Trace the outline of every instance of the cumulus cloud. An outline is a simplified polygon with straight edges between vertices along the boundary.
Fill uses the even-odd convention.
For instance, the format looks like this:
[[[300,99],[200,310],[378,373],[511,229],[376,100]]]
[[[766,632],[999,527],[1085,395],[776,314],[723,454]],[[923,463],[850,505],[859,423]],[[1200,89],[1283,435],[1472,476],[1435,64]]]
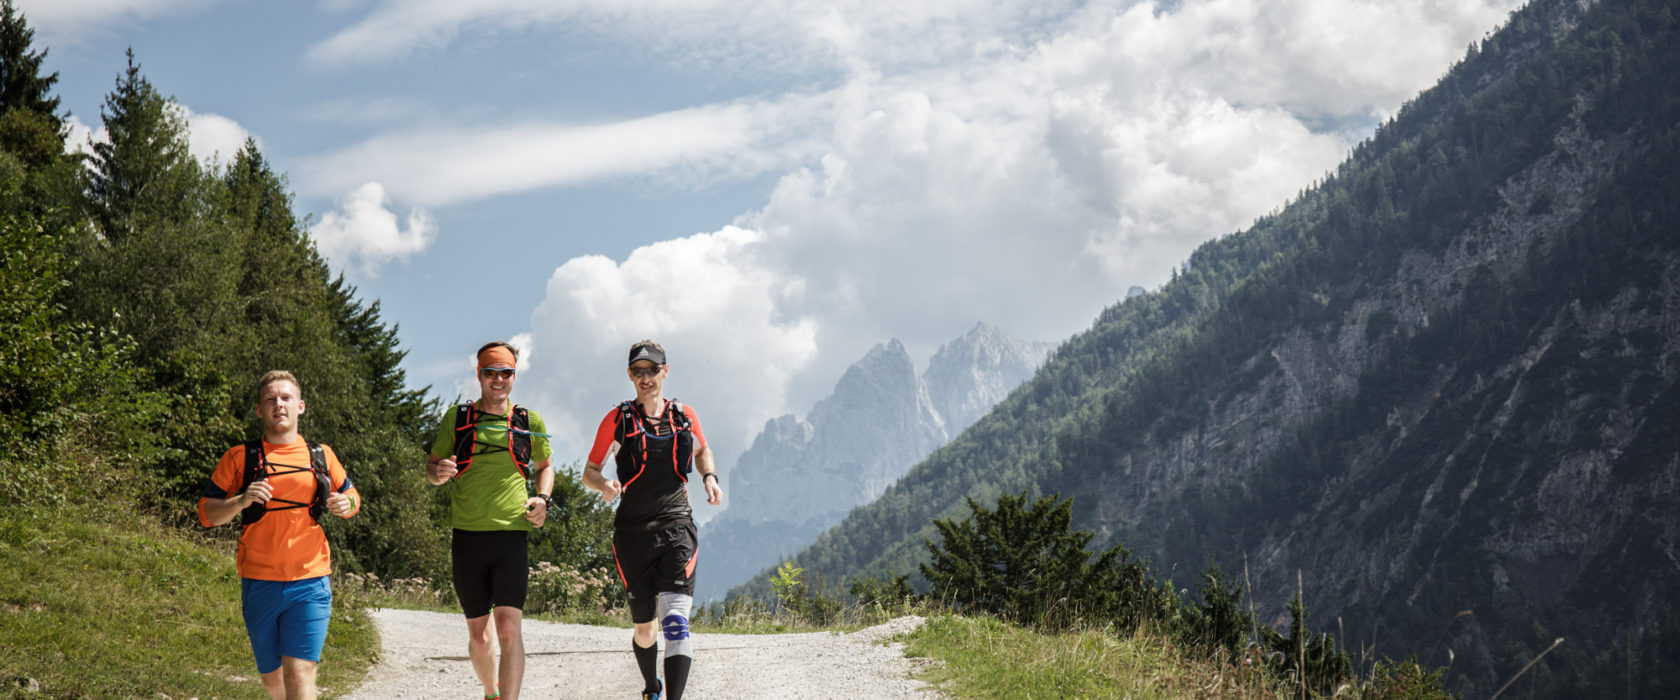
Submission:
[[[80,120],[77,116],[72,114],[66,120],[68,131],[65,144],[67,153],[80,153],[92,155],[93,151],[93,143],[107,141],[106,130],[101,126],[97,132]]]
[[[727,421],[738,452],[777,406],[801,411],[829,391],[842,370],[874,344],[896,336],[922,356],[983,319],[1029,339],[1059,339],[1083,327],[1131,285],[1156,286],[1201,242],[1244,227],[1331,169],[1379,120],[1442,73],[1467,43],[1492,28],[1515,1],[1481,3],[1186,0],[1170,7],[1151,3],[1096,2],[1071,10],[1053,4],[1026,26],[1008,25],[1010,7],[952,30],[913,18],[899,26],[844,2],[825,15],[812,11],[804,25],[849,71],[838,87],[814,102],[825,107],[820,153],[781,178],[767,203],[720,230],[641,250],[621,264],[594,256],[561,265],[532,321],[538,348],[563,343],[567,356],[540,381],[549,406],[604,408],[627,391],[616,370],[622,345],[642,336],[669,337],[674,358],[700,352],[706,372],[673,375],[672,390]],[[881,45],[917,32],[963,34],[971,43],[965,54],[949,47],[937,65]],[[695,312],[685,291],[660,304],[658,290],[682,289],[698,280],[720,280],[728,291],[699,297],[733,300],[720,311]],[[783,362],[712,353],[742,341],[789,349]],[[593,429],[596,414],[564,418],[572,434]],[[609,368],[597,374],[557,369],[572,366]],[[995,25],[1009,26],[985,38],[972,35]]]
[[[629,345],[648,337],[666,346],[671,370],[666,393],[695,405],[708,435],[734,454],[744,449],[751,427],[785,411],[786,386],[817,352],[815,319],[783,315],[781,303],[804,292],[800,282],[761,263],[756,256],[765,236],[754,231],[729,226],[714,233],[705,233],[637,248],[621,263],[598,256],[574,258],[558,268],[548,281],[546,297],[533,313],[531,337],[534,375],[541,383],[520,388],[532,405],[540,406],[554,434],[557,454],[583,457],[603,415],[617,403],[635,396],[623,370]]]
[[[338,210],[326,214],[309,233],[319,252],[340,268],[354,266],[371,276],[383,263],[407,258],[428,248],[437,235],[437,228],[430,214],[424,209],[413,207],[401,223],[396,213],[387,209],[388,199],[380,182],[367,182],[340,200]]]
[[[206,164],[217,163],[226,164],[243,148],[247,138],[255,138],[249,131],[232,119],[213,113],[196,113],[184,106],[177,105],[188,126],[189,150],[196,159]]]

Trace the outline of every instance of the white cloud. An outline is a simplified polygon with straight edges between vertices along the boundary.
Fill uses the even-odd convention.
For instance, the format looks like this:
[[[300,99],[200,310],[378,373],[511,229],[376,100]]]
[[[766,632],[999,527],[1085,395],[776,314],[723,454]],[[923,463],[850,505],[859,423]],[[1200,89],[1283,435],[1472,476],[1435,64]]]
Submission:
[[[1041,21],[1067,13],[1071,3],[1061,0],[944,0],[909,3],[885,3],[874,0],[809,0],[744,2],[739,0],[483,0],[467,3],[444,0],[385,0],[361,21],[310,49],[309,58],[319,65],[395,60],[452,45],[464,35],[513,33],[539,30],[611,35],[625,40],[636,56],[650,55],[696,72],[749,70],[796,71],[840,65],[860,56],[897,65],[923,65],[995,46],[997,35],[1015,36]]]
[[[725,447],[738,453],[777,406],[799,411],[829,391],[840,371],[875,343],[897,336],[922,356],[983,319],[1030,339],[1056,339],[1083,328],[1130,285],[1155,286],[1202,241],[1243,228],[1335,166],[1379,118],[1434,81],[1469,42],[1493,27],[1515,3],[1398,2],[1187,0],[1170,9],[1148,3],[1094,3],[1031,28],[1009,27],[961,57],[926,67],[881,46],[884,15],[859,19],[848,4],[807,28],[825,37],[852,72],[821,104],[826,107],[821,155],[783,176],[769,201],[725,230],[659,245],[704,247],[707,254],[657,256],[645,248],[619,266],[599,256],[573,259],[559,269],[532,321],[538,347],[567,346],[557,366],[605,369],[542,372],[543,405],[604,409],[627,388],[616,371],[620,346],[645,335],[663,339],[676,357],[699,352],[705,373],[673,375],[673,391],[730,424],[713,429],[742,442]],[[798,348],[793,362],[710,354],[747,338],[751,346]],[[734,312],[693,310],[688,284],[718,279],[740,294],[698,294],[696,301],[730,299]],[[599,415],[567,416],[568,431],[591,430]],[[946,31],[911,18],[897,34]]]
[[[67,42],[81,42],[118,25],[188,12],[212,4],[220,0],[14,0],[14,5],[26,18],[31,26],[41,32],[36,41],[54,47]]]
[[[72,114],[65,120],[68,127],[68,134],[66,140],[66,153],[80,153],[92,155],[93,151],[92,145],[96,142],[104,142],[108,140],[106,129],[102,126],[96,131],[85,124],[76,116]]]
[[[384,187],[378,182],[367,182],[340,200],[339,210],[327,213],[309,233],[323,256],[340,267],[358,266],[364,273],[372,275],[380,265],[392,260],[404,259],[426,249],[436,237],[437,228],[430,214],[419,207],[411,208],[404,221],[400,223],[397,215],[388,209]]]
[[[765,238],[758,232],[728,226],[715,233],[697,234],[636,249],[620,264],[599,256],[574,258],[557,269],[548,282],[546,298],[532,314],[532,355],[541,359],[524,378],[537,384],[523,386],[524,401],[541,408],[563,460],[583,457],[607,409],[635,395],[623,370],[629,345],[650,337],[667,348],[671,370],[666,393],[695,405],[706,433],[732,455],[743,449],[753,427],[786,410],[784,399],[789,381],[816,354],[814,319],[782,316],[780,302],[803,293],[800,283],[760,263],[756,255]]]
[[[249,131],[232,119],[213,113],[196,113],[184,106],[177,105],[188,126],[189,152],[202,163],[210,164],[214,163],[227,164],[244,146],[247,138],[255,138]]]
[[[434,207],[500,195],[616,177],[648,175],[699,182],[783,169],[807,156],[813,146],[802,140],[824,98],[794,95],[776,102],[746,102],[698,107],[612,123],[581,125],[542,123],[419,129],[380,135],[344,150],[308,158],[300,167],[302,186],[315,194],[338,192],[371,179],[384,183],[396,197]]]

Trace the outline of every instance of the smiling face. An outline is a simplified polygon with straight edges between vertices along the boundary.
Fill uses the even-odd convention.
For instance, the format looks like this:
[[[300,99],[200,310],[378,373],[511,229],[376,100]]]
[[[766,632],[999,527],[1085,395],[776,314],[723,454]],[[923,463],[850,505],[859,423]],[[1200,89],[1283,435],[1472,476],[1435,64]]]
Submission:
[[[301,389],[295,382],[284,379],[277,379],[262,386],[258,395],[257,411],[265,426],[265,434],[271,436],[291,434],[298,430],[298,419],[305,410],[305,404],[301,397]]]
[[[505,363],[495,363],[478,369],[477,379],[481,388],[481,397],[485,402],[494,404],[507,401],[515,382],[516,370]]]
[[[644,360],[639,360],[628,367],[627,373],[637,391],[638,399],[644,400],[657,398],[662,396],[662,386],[668,372],[668,365],[658,364]]]

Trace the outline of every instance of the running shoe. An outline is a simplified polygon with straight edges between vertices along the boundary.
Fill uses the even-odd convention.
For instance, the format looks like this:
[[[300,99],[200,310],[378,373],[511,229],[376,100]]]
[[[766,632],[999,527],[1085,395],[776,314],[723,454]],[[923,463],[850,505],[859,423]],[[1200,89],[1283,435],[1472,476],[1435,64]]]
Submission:
[[[642,700],[658,700],[661,698],[663,691],[663,685],[662,681],[655,679],[658,684],[656,689],[651,691],[644,690],[641,695]]]

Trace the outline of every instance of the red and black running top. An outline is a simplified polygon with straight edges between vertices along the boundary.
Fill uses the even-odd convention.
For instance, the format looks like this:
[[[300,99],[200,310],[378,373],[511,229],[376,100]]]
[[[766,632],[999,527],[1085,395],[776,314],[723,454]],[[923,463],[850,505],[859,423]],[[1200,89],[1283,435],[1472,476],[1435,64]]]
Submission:
[[[623,488],[614,521],[615,529],[633,531],[659,529],[673,522],[691,519],[692,512],[686,489],[687,478],[691,471],[694,452],[706,444],[702,429],[692,407],[667,398],[658,416],[650,416],[634,401],[623,402],[607,413],[599,427],[588,459],[590,463],[604,465],[608,454],[616,450],[617,477]]]

